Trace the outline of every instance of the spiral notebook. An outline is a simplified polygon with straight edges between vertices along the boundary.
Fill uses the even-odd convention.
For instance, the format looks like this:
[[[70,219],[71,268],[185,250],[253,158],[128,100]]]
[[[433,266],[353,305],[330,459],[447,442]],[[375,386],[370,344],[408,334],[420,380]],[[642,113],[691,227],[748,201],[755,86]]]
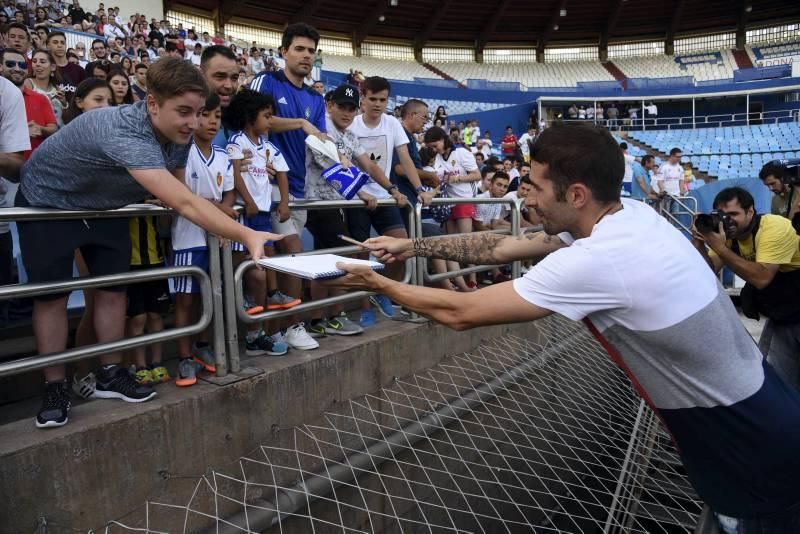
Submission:
[[[335,263],[340,262],[351,264],[366,265],[377,271],[382,270],[385,266],[378,262],[366,260],[355,259],[332,254],[319,254],[321,255],[298,256],[285,256],[273,258],[264,258],[257,260],[259,264],[272,269],[312,280],[337,278],[346,275],[345,271],[337,268]]]

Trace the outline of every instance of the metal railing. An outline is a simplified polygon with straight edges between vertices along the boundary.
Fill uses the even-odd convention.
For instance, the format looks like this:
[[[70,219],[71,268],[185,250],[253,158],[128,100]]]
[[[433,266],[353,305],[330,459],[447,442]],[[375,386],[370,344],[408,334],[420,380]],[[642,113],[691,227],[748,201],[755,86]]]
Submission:
[[[31,283],[0,286],[0,301],[15,298],[21,298],[68,292],[79,289],[106,287],[171,278],[177,276],[193,276],[200,286],[201,315],[195,324],[115,341],[76,348],[57,353],[27,357],[0,363],[0,377],[89,358],[112,352],[121,351],[174,339],[203,332],[215,317],[212,308],[212,282],[208,274],[198,267],[183,266],[157,268],[102,276],[73,278],[69,280],[46,283]],[[0,210],[0,222],[118,218],[171,214],[172,210],[148,205],[134,205],[116,210],[94,211],[60,210],[40,208],[8,208]],[[225,364],[217,371],[224,373],[227,363],[219,362]]]
[[[0,363],[0,376],[10,375],[152,344],[200,333],[211,324],[213,331],[213,343],[218,377],[240,372],[238,322],[248,324],[300,314],[369,297],[373,292],[357,291],[300,304],[287,310],[266,311],[251,315],[245,313],[243,283],[245,273],[256,265],[252,260],[245,260],[234,269],[231,247],[222,245],[216,236],[208,233],[209,273],[192,266],[166,267],[94,277],[84,277],[49,283],[0,286],[0,301],[15,298],[30,297],[96,287],[104,287],[190,275],[196,278],[200,286],[201,316],[195,324],[101,344],[74,348],[60,353],[33,356]],[[22,221],[127,218],[142,216],[175,215],[173,210],[152,205],[132,205],[117,210],[87,211],[40,208],[9,208],[0,210],[0,222],[18,222]],[[496,268],[492,265],[474,266],[439,274],[429,274],[426,258],[413,257],[405,261],[405,272],[402,282],[418,285]],[[521,203],[518,199],[454,198],[433,199],[433,205],[484,204],[506,204],[510,206],[511,230],[493,230],[494,233],[517,235],[521,228]],[[289,204],[290,210],[352,209],[367,206],[362,200],[340,201],[298,201]],[[418,204],[415,208],[407,207],[409,238],[422,235],[422,205]],[[308,251],[297,254],[307,256],[326,253],[351,254],[365,251],[356,245]],[[512,277],[519,277],[521,261],[512,262]],[[397,206],[395,199],[378,200],[378,206]]]
[[[680,230],[686,233],[690,236],[692,235],[692,225],[698,209],[697,201],[694,197],[686,196],[675,196],[668,194],[659,201],[658,208],[659,213]],[[680,219],[680,217],[688,217],[688,225]],[[689,207],[690,203],[693,207]]]
[[[564,119],[563,122],[570,123],[592,123],[607,127],[614,130],[625,131],[648,130],[666,130],[737,126],[746,126],[752,124],[774,124],[798,122],[800,118],[797,110],[777,110],[775,111],[751,112],[705,115],[691,115],[664,117],[639,117],[632,119],[627,117],[614,119],[603,118],[575,119]]]

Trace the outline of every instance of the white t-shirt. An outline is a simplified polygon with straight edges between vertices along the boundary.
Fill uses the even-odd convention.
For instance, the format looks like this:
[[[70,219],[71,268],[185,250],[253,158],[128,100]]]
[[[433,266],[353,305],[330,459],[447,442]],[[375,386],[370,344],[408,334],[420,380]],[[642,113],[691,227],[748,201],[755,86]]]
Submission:
[[[256,59],[251,56],[248,60],[248,64],[253,74],[259,74],[265,70],[265,65],[263,59]]]
[[[267,163],[271,164],[277,172],[288,172],[289,168],[281,152],[262,136],[256,144],[250,140],[244,132],[238,132],[230,138],[226,151],[231,160],[242,159],[244,151],[249,149],[253,155],[252,161],[246,171],[241,173],[248,191],[258,207],[259,211],[270,212],[272,199],[272,184],[267,169]],[[242,198],[238,196],[237,200],[243,202]]]
[[[679,164],[670,164],[669,162],[665,162],[660,166],[657,174],[661,176],[664,182],[664,190],[669,194],[675,196],[680,196],[680,183],[684,177],[684,168]]]
[[[501,214],[503,205],[498,203],[499,204],[476,204],[476,213],[475,220],[477,220],[488,226],[494,220],[501,219],[503,218]],[[492,198],[490,190],[476,195],[476,198]]]
[[[382,169],[386,178],[390,176],[393,163],[393,154],[396,147],[408,144],[408,138],[401,124],[395,117],[384,114],[375,128],[370,128],[364,123],[363,115],[358,115],[348,129],[354,133],[358,139],[360,144],[370,159]],[[389,194],[382,186],[370,179],[361,190],[378,198],[390,198]]]
[[[522,211],[526,211],[524,204],[524,200],[518,196],[518,190],[507,192],[503,197],[505,199],[513,199],[517,200],[522,201],[521,207]],[[500,204],[501,214],[500,218],[505,219],[510,215],[511,209],[508,204]]]
[[[27,125],[27,117],[22,92],[7,79],[0,76],[0,153],[11,153],[27,151],[31,148]],[[9,207],[12,203],[9,193],[9,184],[4,178],[0,177],[0,208]],[[5,233],[9,231],[9,223],[0,223],[0,233]]]
[[[623,183],[631,183],[633,178],[633,170],[632,165],[635,160],[635,157],[630,155],[626,153],[624,154],[625,166],[625,171],[623,179]]]
[[[533,140],[533,136],[528,134],[530,133],[526,132],[519,138],[518,142],[520,146],[523,155],[529,155],[530,149],[529,141]]]
[[[223,193],[232,190],[234,186],[233,168],[226,151],[218,147],[213,147],[211,156],[207,161],[196,145],[193,145],[188,156],[185,173],[186,187],[196,195],[218,204],[222,199]],[[182,216],[177,216],[174,221],[172,232],[172,241],[174,250],[182,250],[207,247],[206,231]]]
[[[193,51],[190,55],[189,53],[189,59],[192,64],[199,67],[201,65],[201,61],[202,55],[195,54]]]
[[[480,139],[482,144],[480,149],[481,153],[485,155],[485,160],[492,156],[492,150],[493,144],[490,139]]]
[[[458,147],[452,150],[446,161],[441,154],[437,154],[434,164],[435,171],[440,178],[447,176],[465,176],[471,172],[479,170],[474,156],[468,149]],[[454,184],[447,184],[447,191],[450,196],[456,198],[474,198],[479,181],[472,182],[462,182]]]

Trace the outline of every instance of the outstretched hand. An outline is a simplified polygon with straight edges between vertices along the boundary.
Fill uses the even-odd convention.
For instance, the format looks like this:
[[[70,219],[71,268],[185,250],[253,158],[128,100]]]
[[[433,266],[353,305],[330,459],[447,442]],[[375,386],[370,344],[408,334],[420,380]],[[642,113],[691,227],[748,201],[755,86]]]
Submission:
[[[412,243],[410,239],[406,239],[383,236],[372,238],[365,241],[363,245],[366,249],[370,250],[373,256],[379,261],[386,264],[402,261],[414,257],[414,253]]]
[[[261,232],[253,230],[250,230],[243,244],[244,244],[250,253],[252,261],[256,261],[264,256],[264,244],[268,241],[278,241],[286,237],[282,234],[276,234],[268,232]]]
[[[336,267],[348,273],[344,276],[328,280],[322,282],[323,286],[354,290],[380,291],[389,280],[376,272],[368,266],[364,265],[350,264],[343,262],[337,262]]]

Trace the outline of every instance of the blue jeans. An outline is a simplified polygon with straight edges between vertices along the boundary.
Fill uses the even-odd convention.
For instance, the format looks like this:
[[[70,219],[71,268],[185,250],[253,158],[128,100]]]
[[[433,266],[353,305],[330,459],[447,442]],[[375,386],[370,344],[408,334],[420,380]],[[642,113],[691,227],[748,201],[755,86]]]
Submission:
[[[739,519],[726,516],[720,514],[716,514],[722,534],[795,534],[800,533],[800,503],[799,503],[780,513],[763,518],[755,519]]]

